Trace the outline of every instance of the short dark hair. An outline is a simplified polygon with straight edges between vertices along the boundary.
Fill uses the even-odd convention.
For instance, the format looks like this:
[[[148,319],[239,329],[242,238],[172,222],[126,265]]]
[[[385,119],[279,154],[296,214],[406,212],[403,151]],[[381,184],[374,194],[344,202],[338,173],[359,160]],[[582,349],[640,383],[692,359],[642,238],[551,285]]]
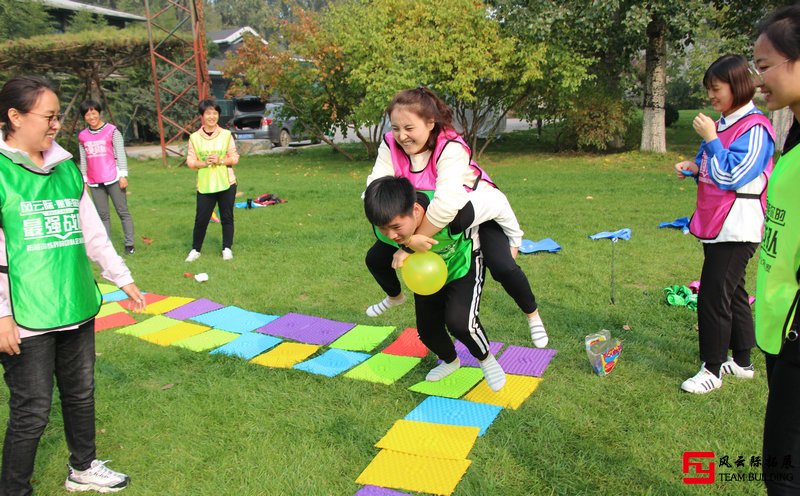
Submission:
[[[734,55],[728,54],[721,57],[711,64],[705,73],[703,80],[703,86],[708,90],[711,86],[714,79],[730,85],[733,98],[732,104],[734,108],[738,108],[750,102],[755,94],[756,88],[748,69],[748,64],[746,58],[740,55]]]
[[[211,99],[206,99],[199,102],[198,109],[198,113],[201,117],[205,112],[205,111],[211,108],[215,109],[217,112],[221,114],[221,108],[219,104],[215,100]]]
[[[764,35],[769,40],[776,50],[792,61],[797,61],[800,57],[800,3],[780,8],[769,15],[760,22],[757,29],[758,36]]]
[[[81,116],[85,116],[86,113],[91,110],[95,110],[99,113],[102,113],[103,109],[101,103],[96,101],[92,99],[87,99],[81,103],[79,108]]]
[[[19,112],[24,114],[30,112],[42,94],[47,91],[51,91],[57,95],[57,91],[51,82],[45,78],[38,76],[31,76],[24,75],[11,78],[5,83],[0,91],[0,121],[5,137],[12,135],[14,131],[7,113],[13,108]]]
[[[388,224],[397,216],[411,216],[416,202],[416,192],[414,187],[406,177],[384,176],[373,181],[367,188],[365,192],[364,203],[365,214],[370,223],[380,227]]]

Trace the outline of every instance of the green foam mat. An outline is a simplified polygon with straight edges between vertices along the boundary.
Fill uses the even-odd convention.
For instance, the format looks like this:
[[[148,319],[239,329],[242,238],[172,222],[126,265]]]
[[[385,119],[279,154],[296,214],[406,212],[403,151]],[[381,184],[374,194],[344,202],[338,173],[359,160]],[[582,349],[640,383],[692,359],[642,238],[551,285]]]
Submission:
[[[438,382],[422,381],[408,388],[413,391],[433,396],[439,396],[451,398],[459,398],[465,394],[483,378],[483,374],[480,369],[471,367],[462,367]]]
[[[133,325],[125,327],[116,331],[117,333],[139,337],[157,332],[178,324],[182,322],[182,321],[158,315]]]
[[[176,346],[199,352],[205,351],[219,347],[232,341],[241,336],[238,334],[224,331],[217,329],[210,330],[172,343],[172,346]]]
[[[379,353],[344,374],[345,377],[379,383],[386,384],[392,384],[401,378],[417,365],[421,360],[421,358],[391,355],[383,353]]]
[[[385,340],[387,336],[393,332],[394,326],[379,326],[357,325],[328,346],[351,351],[359,351],[370,352]]]

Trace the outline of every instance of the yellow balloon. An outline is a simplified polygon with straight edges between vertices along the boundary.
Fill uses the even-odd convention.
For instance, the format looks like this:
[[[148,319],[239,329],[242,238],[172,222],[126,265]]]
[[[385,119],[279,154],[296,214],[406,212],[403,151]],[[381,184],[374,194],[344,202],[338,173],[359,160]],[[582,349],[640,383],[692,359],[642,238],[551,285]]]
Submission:
[[[417,294],[422,295],[430,295],[439,291],[444,285],[447,279],[447,267],[441,256],[431,251],[426,252],[420,252],[411,254],[405,261],[401,269],[401,275],[407,287]]]

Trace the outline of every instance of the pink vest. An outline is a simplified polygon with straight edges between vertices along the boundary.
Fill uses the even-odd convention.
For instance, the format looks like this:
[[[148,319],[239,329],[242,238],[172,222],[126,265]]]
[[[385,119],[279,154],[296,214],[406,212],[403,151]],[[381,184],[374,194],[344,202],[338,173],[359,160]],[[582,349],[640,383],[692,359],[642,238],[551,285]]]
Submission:
[[[390,150],[395,177],[406,177],[417,190],[436,191],[436,180],[438,176],[438,171],[436,165],[446,145],[454,141],[458,143],[466,150],[470,157],[469,166],[476,171],[477,175],[475,182],[472,186],[464,186],[467,191],[475,190],[481,180],[485,181],[496,188],[488,175],[472,158],[471,150],[461,136],[453,130],[449,129],[440,132],[437,138],[436,145],[425,168],[420,171],[411,171],[411,160],[402,147],[398,145],[391,132],[387,132],[383,137]]]
[[[692,234],[699,239],[709,240],[717,237],[737,197],[761,201],[763,211],[766,207],[766,200],[767,182],[773,169],[773,162],[771,157],[763,173],[765,180],[764,188],[760,194],[739,194],[734,190],[724,190],[715,185],[709,176],[708,165],[710,159],[704,151],[699,169],[697,200],[696,210],[692,216],[689,227]],[[756,125],[762,125],[774,140],[774,132],[769,120],[762,113],[752,113],[745,116],[729,127],[718,133],[718,137],[723,147],[727,149],[733,142]]]
[[[78,137],[80,145],[84,147],[87,168],[86,169],[87,180],[89,184],[100,184],[109,182],[115,180],[118,174],[116,161],[113,149],[113,134],[116,128],[113,124],[106,124],[99,133],[91,133],[88,128],[80,132]]]

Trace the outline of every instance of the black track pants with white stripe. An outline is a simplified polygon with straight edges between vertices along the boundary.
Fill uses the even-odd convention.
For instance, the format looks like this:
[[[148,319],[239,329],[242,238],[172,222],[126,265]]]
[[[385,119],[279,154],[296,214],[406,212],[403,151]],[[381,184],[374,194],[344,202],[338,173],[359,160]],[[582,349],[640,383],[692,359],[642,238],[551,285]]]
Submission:
[[[485,276],[485,269],[481,252],[476,250],[472,255],[471,267],[466,275],[445,285],[439,292],[428,296],[415,295],[416,322],[420,340],[443,361],[452,362],[457,356],[453,342],[447,331],[465,345],[473,356],[480,360],[486,359],[489,352],[489,343],[479,319],[479,310],[481,294]]]

